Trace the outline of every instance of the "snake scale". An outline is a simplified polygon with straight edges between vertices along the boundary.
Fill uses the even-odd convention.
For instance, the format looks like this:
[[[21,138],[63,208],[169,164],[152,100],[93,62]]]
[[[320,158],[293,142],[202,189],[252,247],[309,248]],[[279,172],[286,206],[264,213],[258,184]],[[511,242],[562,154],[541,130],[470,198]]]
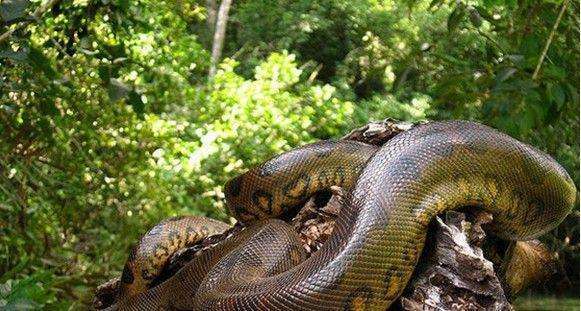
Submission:
[[[446,121],[423,124],[399,134],[380,147],[352,141],[324,141],[305,146],[280,155],[228,182],[225,187],[226,200],[232,215],[247,225],[245,229],[195,257],[172,277],[150,288],[135,284],[149,268],[135,258],[166,256],[171,252],[196,239],[197,229],[185,230],[183,223],[198,222],[207,232],[224,230],[224,226],[214,227],[212,222],[203,218],[169,220],[155,230],[153,236],[164,233],[162,239],[152,239],[164,245],[161,252],[156,249],[141,257],[133,253],[123,274],[125,292],[111,309],[132,310],[188,309],[199,310],[385,310],[402,293],[412,274],[424,246],[429,223],[437,215],[447,210],[472,207],[486,210],[495,217],[490,230],[497,236],[508,239],[532,239],[556,227],[570,211],[576,200],[577,190],[572,180],[564,169],[548,155],[487,126],[467,121]],[[277,219],[296,212],[293,208],[303,203],[313,194],[337,185],[349,191],[331,236],[319,250],[307,258],[296,233],[286,222]]]

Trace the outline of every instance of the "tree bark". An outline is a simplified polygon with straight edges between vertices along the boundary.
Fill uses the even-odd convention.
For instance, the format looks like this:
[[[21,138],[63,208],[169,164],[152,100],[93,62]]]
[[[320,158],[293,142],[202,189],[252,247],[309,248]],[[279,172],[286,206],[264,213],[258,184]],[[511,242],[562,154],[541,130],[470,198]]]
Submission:
[[[489,214],[481,213],[472,221],[467,221],[465,214],[451,211],[447,213],[442,217],[437,217],[431,236],[435,237],[430,244],[426,245],[426,251],[420,265],[416,269],[415,274],[399,302],[402,310],[512,310],[500,280],[495,272],[493,263],[485,258],[481,246],[486,236],[480,227],[493,219]]]
[[[226,28],[229,16],[228,14],[233,0],[223,0],[220,5],[217,17],[216,25],[213,39],[211,60],[209,72],[209,77],[210,79],[215,75],[216,71],[217,65],[220,61],[223,48],[225,38]]]

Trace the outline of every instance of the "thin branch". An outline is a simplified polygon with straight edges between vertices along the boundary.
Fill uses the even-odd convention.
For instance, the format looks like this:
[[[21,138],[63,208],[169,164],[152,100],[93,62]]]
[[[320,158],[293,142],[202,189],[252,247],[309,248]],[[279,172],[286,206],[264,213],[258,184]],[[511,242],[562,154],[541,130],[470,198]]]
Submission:
[[[244,52],[249,48],[249,42],[247,42],[243,44],[241,48],[236,51],[230,58],[234,60],[236,59]]]
[[[67,173],[67,170],[63,167],[57,164],[51,162],[47,160],[41,159],[43,158],[39,158],[35,160],[43,164],[51,167],[64,173]]]
[[[312,84],[313,82],[316,78],[320,71],[323,67],[323,64],[321,63],[316,67],[310,75],[308,79],[308,84]]]
[[[550,33],[536,67],[534,72],[532,76],[532,80],[536,80],[538,76],[540,69],[545,58],[549,48],[552,42],[557,29],[560,22],[564,13],[569,2],[569,0],[564,0],[561,9],[553,26],[551,33]]]
[[[30,21],[28,22],[34,21],[34,17],[33,17],[30,15],[26,16],[24,16],[15,18],[11,20],[3,22],[2,25],[2,26],[7,27],[21,22]]]
[[[16,27],[9,30],[0,35],[0,43],[1,43],[11,36],[14,32],[23,28],[32,22],[30,21],[26,21],[20,24]]]
[[[69,55],[65,49],[64,50],[63,46],[58,43],[55,39],[51,37],[50,39],[54,46],[64,55],[69,56]]]

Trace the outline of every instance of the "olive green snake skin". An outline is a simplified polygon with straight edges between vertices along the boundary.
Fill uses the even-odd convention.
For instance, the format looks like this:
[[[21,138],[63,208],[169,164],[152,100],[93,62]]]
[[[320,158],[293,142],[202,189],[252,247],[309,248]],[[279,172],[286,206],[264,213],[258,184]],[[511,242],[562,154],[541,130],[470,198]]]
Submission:
[[[142,310],[188,309],[193,310],[385,310],[402,293],[412,274],[424,246],[429,222],[437,215],[447,210],[468,207],[485,209],[494,216],[494,224],[490,230],[500,237],[508,239],[528,239],[536,237],[556,227],[570,211],[576,200],[576,187],[567,173],[555,160],[538,150],[484,125],[463,121],[425,123],[397,135],[380,148],[353,141],[319,142],[280,155],[228,182],[225,188],[226,200],[232,214],[239,220],[249,225],[242,231],[196,257],[169,279],[149,289],[139,290],[124,296],[111,309]],[[314,194],[331,186],[340,186],[349,191],[331,236],[320,249],[307,258],[296,233],[286,222],[276,219],[297,212],[292,209]],[[135,279],[141,270],[123,272],[126,284]],[[172,235],[181,246],[184,233]],[[178,225],[177,232],[187,232]]]

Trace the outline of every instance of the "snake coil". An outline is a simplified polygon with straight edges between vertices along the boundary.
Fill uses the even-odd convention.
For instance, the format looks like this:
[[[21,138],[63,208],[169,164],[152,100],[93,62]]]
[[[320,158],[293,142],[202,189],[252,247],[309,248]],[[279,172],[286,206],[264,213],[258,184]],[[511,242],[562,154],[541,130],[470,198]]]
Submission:
[[[491,229],[497,236],[509,239],[532,239],[556,227],[570,211],[576,200],[577,190],[567,172],[552,158],[538,150],[484,125],[463,121],[425,123],[397,135],[380,148],[353,141],[321,142],[305,146],[280,155],[228,182],[225,188],[226,199],[232,215],[248,225],[244,230],[195,258],[168,280],[150,289],[127,296],[113,307],[125,310],[191,309],[200,310],[385,310],[402,292],[409,280],[423,248],[429,223],[436,215],[448,210],[469,206],[486,210],[494,216],[494,223]],[[307,259],[296,234],[288,224],[276,218],[289,213],[313,194],[332,186],[339,186],[350,190],[331,236],[319,250]]]

